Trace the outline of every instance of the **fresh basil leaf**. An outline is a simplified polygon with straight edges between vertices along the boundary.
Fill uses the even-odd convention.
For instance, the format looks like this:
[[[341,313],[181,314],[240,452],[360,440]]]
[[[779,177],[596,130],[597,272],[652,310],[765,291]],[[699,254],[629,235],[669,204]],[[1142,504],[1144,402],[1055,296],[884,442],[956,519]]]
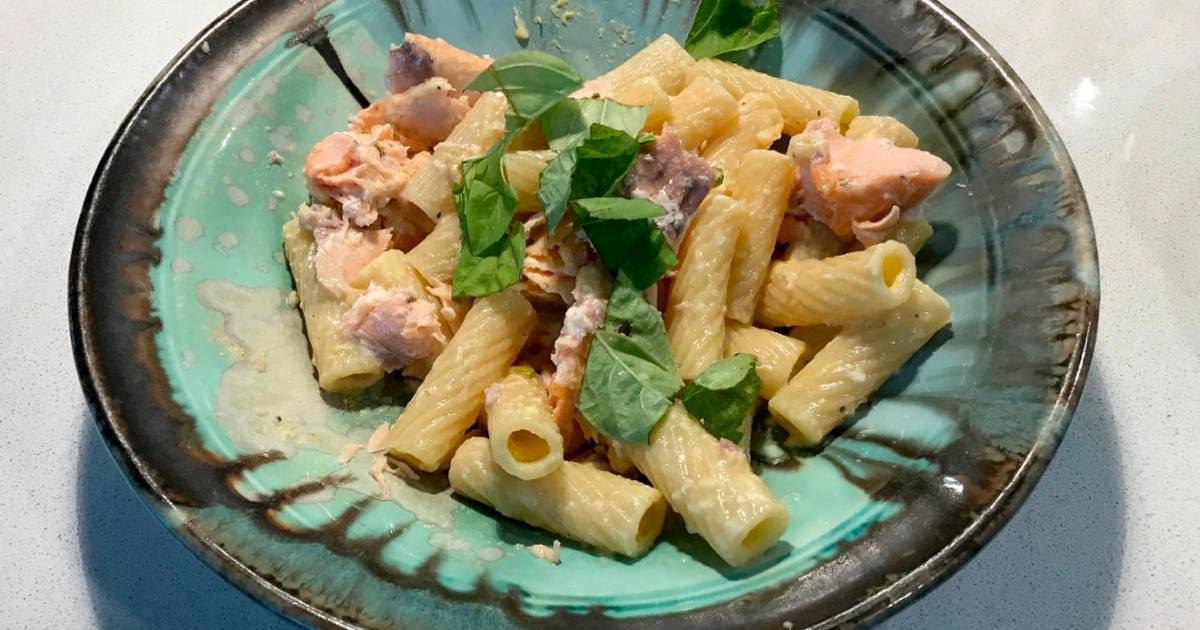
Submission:
[[[646,350],[646,358],[654,362],[662,368],[672,373],[676,373],[675,361],[672,353],[661,313],[647,302],[641,288],[637,287],[625,273],[618,273],[606,312],[605,325],[623,331]]]
[[[624,273],[637,288],[643,290],[651,286],[676,265],[677,259],[675,253],[651,218],[664,212],[662,208],[644,199],[628,199],[608,198],[576,200],[572,205],[578,224],[611,274]]]
[[[543,131],[551,149],[562,151],[583,141],[587,136],[592,125],[599,124],[622,131],[634,137],[641,130],[649,113],[649,107],[630,107],[609,99],[566,99],[553,106],[541,119]]]
[[[543,206],[548,231],[552,233],[557,227],[564,216],[571,193],[571,179],[575,169],[577,147],[572,146],[562,150],[548,163],[539,176],[539,186],[537,195]]]
[[[517,282],[520,278],[525,249],[525,233],[521,223],[513,223],[503,237],[479,254],[474,253],[465,245],[461,246],[454,274],[452,290],[453,297],[457,298],[465,296],[480,297],[495,293]],[[464,243],[467,236],[466,220],[460,210],[460,222],[464,227],[463,232]]]
[[[620,130],[597,123],[591,125],[582,140],[559,151],[558,155],[548,163],[540,175],[538,196],[543,205],[548,229],[552,231],[557,228],[564,214],[569,200],[584,197],[599,197],[615,193],[622,185],[626,176],[636,162],[639,146],[634,137]]]
[[[744,419],[752,412],[763,383],[756,371],[757,361],[754,355],[739,353],[712,364],[683,389],[681,399],[690,414],[697,418],[709,433],[719,438],[724,438],[736,443],[742,439],[742,427]]]
[[[619,191],[627,175],[636,162],[640,147],[635,138],[628,133],[599,124],[593,124],[589,130],[588,137],[578,146],[574,173],[572,178],[571,199],[609,196]]]
[[[592,427],[613,440],[636,443],[648,443],[650,432],[670,407],[672,398],[677,390],[671,375],[636,355],[623,352],[632,344],[625,338],[606,330],[598,330],[591,341],[584,378],[580,391],[578,410]]]
[[[574,201],[574,206],[579,209],[577,213],[585,217],[584,221],[617,220],[651,219],[665,214],[665,209],[653,202],[642,198],[633,199],[616,197],[578,199]]]
[[[612,439],[625,442],[648,443],[651,431],[668,410],[675,395],[683,385],[677,373],[660,313],[648,303],[626,276],[620,275],[617,280],[610,302],[604,326],[595,333],[590,345],[578,405],[579,411],[593,428]]]
[[[775,0],[702,0],[696,14],[684,45],[685,49],[696,59],[709,58],[751,48],[778,36],[780,32],[779,10]]]
[[[463,232],[463,246],[469,248],[472,253],[479,255],[506,235],[517,204],[516,193],[507,182],[503,171],[502,158],[513,137],[509,133],[483,154],[463,161],[462,166],[463,178],[461,183],[455,187],[454,198],[462,220]]]
[[[716,167],[712,170],[716,170],[716,176],[712,186],[713,189],[720,187],[724,182],[725,178],[725,174],[724,170]]]
[[[528,124],[582,85],[582,80],[573,68],[560,58],[540,51],[520,51],[499,58],[466,86],[467,89],[483,91],[500,90],[508,98],[511,116],[509,123],[510,129]]]

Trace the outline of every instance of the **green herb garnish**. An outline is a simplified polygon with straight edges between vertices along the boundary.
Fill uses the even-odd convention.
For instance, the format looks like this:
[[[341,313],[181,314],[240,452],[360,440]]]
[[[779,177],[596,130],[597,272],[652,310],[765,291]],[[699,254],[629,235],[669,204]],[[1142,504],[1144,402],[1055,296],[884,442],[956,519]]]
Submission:
[[[498,292],[519,281],[523,263],[525,250],[525,235],[523,226],[519,223],[513,223],[503,237],[478,254],[473,252],[465,245],[460,247],[458,260],[455,268],[452,293],[454,298],[466,296],[481,297]],[[465,226],[465,220],[460,211],[460,220]],[[465,227],[463,233],[464,243],[467,236]]]
[[[573,68],[560,58],[540,51],[522,51],[503,56],[498,59],[467,85],[467,89],[483,91],[500,90],[508,98],[510,110],[509,129],[514,130],[529,124],[582,85],[582,80]]]
[[[702,0],[684,44],[685,49],[697,59],[716,57],[733,52],[749,49],[778,36],[780,32],[779,10],[775,0]]]
[[[504,93],[509,103],[505,136],[481,156],[462,161],[463,179],[453,193],[462,228],[462,242],[453,282],[453,295],[479,297],[493,293],[517,282],[520,277],[525,245],[523,227],[511,223],[516,207],[516,195],[507,181],[502,166],[503,156],[515,135],[578,88],[583,83],[576,72],[563,60],[542,52],[524,51],[501,57],[467,85],[468,89],[484,91],[499,90]]]
[[[485,153],[462,162],[463,180],[454,190],[455,203],[462,219],[463,243],[472,253],[480,254],[499,240],[506,234],[517,204],[516,193],[506,181],[503,171],[502,158],[513,136],[507,135]]]
[[[649,443],[650,432],[667,411],[673,398],[684,385],[678,375],[661,314],[645,300],[641,292],[624,273],[618,275],[608,307],[605,323],[595,334],[591,342],[577,408],[592,427],[612,439],[625,442]]]
[[[756,371],[757,361],[754,355],[739,353],[712,364],[683,389],[681,399],[688,410],[712,435],[738,443],[742,438],[742,424],[746,417],[751,413],[762,386],[762,382]]]
[[[538,196],[543,205],[548,229],[552,231],[557,228],[571,199],[609,194],[618,189],[637,156],[638,146],[633,137],[644,125],[648,108],[628,107],[607,99],[567,99],[554,107],[542,117],[543,131],[551,148],[558,151],[557,156],[547,164],[540,177]],[[600,182],[611,184],[602,191]],[[581,152],[584,162],[580,164]]]
[[[591,198],[572,201],[578,227],[583,230],[604,263],[611,273],[624,273],[636,288],[643,290],[651,286],[677,263],[676,255],[652,219],[665,213],[659,205],[643,199],[605,198]]]
[[[625,106],[610,99],[567,99],[555,105],[541,119],[543,133],[551,149],[560,150],[576,145],[586,137],[592,125],[599,124],[614,129],[622,131],[631,136],[637,135],[644,125],[650,108]]]

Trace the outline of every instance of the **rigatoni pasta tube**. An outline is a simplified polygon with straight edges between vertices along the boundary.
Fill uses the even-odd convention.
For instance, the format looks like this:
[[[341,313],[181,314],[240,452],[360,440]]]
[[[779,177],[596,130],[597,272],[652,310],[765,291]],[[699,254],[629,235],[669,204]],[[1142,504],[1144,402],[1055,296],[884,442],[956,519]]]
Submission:
[[[791,327],[788,333],[789,336],[800,341],[804,344],[804,349],[798,361],[801,366],[805,364],[830,341],[840,332],[841,328],[819,324],[817,325]]]
[[[625,87],[646,77],[654,78],[669,94],[677,94],[683,89],[689,68],[695,63],[692,56],[685,50],[669,35],[664,34],[615,68],[595,79],[584,84],[577,94],[585,98],[598,94],[604,96],[620,93]]]
[[[906,362],[950,320],[949,303],[927,286],[917,280],[908,301],[889,312],[848,325],[836,336],[769,401],[769,412],[788,427],[792,443],[807,446],[817,445]]]
[[[515,286],[475,301],[459,329],[436,360],[405,409],[391,427],[383,444],[389,453],[424,471],[435,471],[443,468],[483,408],[485,389],[506,373],[523,345],[535,321],[534,309]]]
[[[506,180],[517,196],[517,211],[522,213],[538,211],[542,209],[542,205],[536,194],[540,184],[540,175],[545,166],[555,155],[554,151],[544,150],[536,151],[517,151],[508,153],[503,156],[503,164]]]
[[[402,198],[418,207],[433,219],[454,213],[453,187],[461,178],[461,160],[482,154],[504,135],[507,99],[500,92],[487,92],[482,95],[446,139],[435,147],[432,159],[413,174],[401,194]]]
[[[394,249],[385,251],[370,262],[360,271],[355,281],[355,286],[365,291],[371,284],[387,289],[401,289],[409,292],[414,298],[434,302],[435,298],[430,295],[421,276],[412,266],[403,252]],[[439,312],[438,319],[441,333],[445,339],[449,339],[453,333],[447,321]],[[427,372],[427,365],[415,367],[417,373]],[[425,363],[433,360],[440,349],[431,356],[420,360]]]
[[[360,270],[354,282],[354,286],[361,290],[365,290],[372,284],[391,289],[404,289],[412,292],[415,297],[426,298],[427,294],[424,283],[420,276],[409,263],[403,251],[394,250],[388,250],[377,256]]]
[[[451,213],[440,218],[433,231],[407,253],[407,259],[410,265],[419,272],[428,284],[440,283],[448,285],[452,282],[461,240],[461,231],[460,220],[457,213]]]
[[[693,379],[707,367],[721,358],[723,351],[727,286],[739,229],[745,214],[741,205],[725,195],[714,195],[707,199],[691,222],[681,248],[682,257],[668,297],[665,319],[669,339],[682,379]]]
[[[883,138],[889,140],[898,147],[909,148],[916,148],[918,144],[918,137],[911,129],[893,117],[887,116],[858,116],[851,121],[844,136],[851,139],[866,138]]]
[[[901,220],[890,238],[905,245],[914,255],[918,253],[933,234],[932,224],[923,219],[912,219],[910,220]]]
[[[669,109],[670,97],[655,77],[651,76],[645,76],[631,83],[624,84],[614,89],[611,98],[622,104],[630,106],[646,107],[649,109],[646,121],[643,127],[647,131],[658,132],[669,116]]]
[[[734,174],[733,196],[747,211],[739,231],[737,247],[730,272],[727,317],[738,322],[749,323],[753,318],[759,293],[765,279],[784,215],[787,210],[794,181],[795,164],[791,159],[780,153],[768,150],[756,150],[745,154]]]
[[[801,133],[808,122],[822,117],[833,119],[844,129],[859,112],[858,102],[851,97],[788,81],[730,63],[714,59],[704,59],[693,64],[688,70],[688,81],[702,76],[717,80],[737,99],[751,92],[763,92],[775,99],[783,119],[783,131],[791,136]]]
[[[821,222],[814,220],[809,220],[800,223],[797,227],[795,237],[785,250],[782,260],[808,260],[828,258],[836,255],[842,252],[844,245],[836,234]]]
[[[639,469],[667,499],[673,509],[682,516],[689,530],[698,533],[722,559],[733,566],[743,566],[758,557],[775,544],[786,529],[790,516],[786,507],[753,472],[745,455],[738,446],[726,441],[718,441],[688,414],[682,403],[676,402],[654,430],[649,444],[619,444]]]
[[[316,247],[311,233],[301,227],[298,220],[294,217],[282,227],[284,247],[299,299],[319,386],[326,391],[342,393],[362,390],[379,381],[384,373],[381,363],[364,347],[347,339],[341,332],[340,321],[346,310],[345,305],[318,281],[313,256]]]
[[[485,393],[485,405],[489,443],[494,461],[509,474],[525,480],[540,478],[554,471],[563,461],[563,440],[548,402],[545,389],[530,369],[525,375],[517,367],[510,374],[488,388]]]
[[[740,353],[751,354],[757,358],[757,373],[762,381],[761,395],[768,399],[787,383],[806,349],[803,341],[766,329],[730,322],[725,328],[724,355],[729,356]]]
[[[895,241],[886,241],[863,250],[820,260],[782,261],[771,265],[756,317],[760,324],[770,327],[819,324],[838,325],[894,308],[907,300],[916,278],[914,257],[907,247]]]
[[[566,461],[552,472],[538,479],[524,480],[506,473],[494,460],[486,438],[475,437],[468,440],[459,447],[450,464],[449,481],[455,492],[490,506],[505,515],[564,537],[629,557],[638,557],[645,553],[660,534],[666,512],[666,502],[659,491],[649,486],[614,474],[588,464]]]
[[[723,131],[737,120],[738,114],[737,100],[717,81],[704,77],[699,77],[689,83],[686,88],[671,100],[669,106],[669,123],[686,150],[696,150],[706,141]]]
[[[739,100],[737,119],[735,123],[710,140],[705,148],[703,157],[712,165],[726,172],[727,184],[731,183],[732,177],[743,156],[750,151],[757,149],[767,149],[779,138],[782,131],[782,119],[779,109],[774,100],[769,95],[759,92],[749,92]]]

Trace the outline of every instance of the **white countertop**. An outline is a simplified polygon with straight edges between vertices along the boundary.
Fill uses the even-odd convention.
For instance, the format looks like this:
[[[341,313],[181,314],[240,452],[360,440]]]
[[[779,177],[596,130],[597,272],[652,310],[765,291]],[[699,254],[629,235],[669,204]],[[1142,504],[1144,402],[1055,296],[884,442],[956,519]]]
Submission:
[[[1034,0],[957,0],[948,4],[997,48],[1029,84],[1066,140],[1088,193],[1099,242],[1102,276],[1101,327],[1088,385],[1061,449],[1028,502],[988,547],[936,590],[886,623],[887,628],[1179,628],[1200,626],[1200,283],[1197,279],[1200,232],[1200,68],[1200,4],[1158,0],[1057,3]],[[0,589],[4,602],[0,627],[224,628],[287,627],[286,623],[221,580],[159,524],[121,478],[88,418],[70,355],[65,297],[70,242],[84,193],[108,139],[144,87],[178,49],[229,4],[229,0],[178,2],[50,0],[3,3],[0,48],[0,189],[6,191],[0,212],[0,428]]]

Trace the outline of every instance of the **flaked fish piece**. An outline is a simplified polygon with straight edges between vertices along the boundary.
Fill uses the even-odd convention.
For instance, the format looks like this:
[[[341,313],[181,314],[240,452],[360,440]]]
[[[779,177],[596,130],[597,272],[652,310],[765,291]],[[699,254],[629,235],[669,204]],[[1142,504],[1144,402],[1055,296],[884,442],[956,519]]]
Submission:
[[[400,370],[416,361],[430,357],[444,347],[447,341],[443,334],[437,307],[432,301],[418,297],[408,289],[386,289],[372,284],[354,303],[341,318],[341,329],[344,335],[371,351],[387,371]]]
[[[336,211],[324,204],[302,205],[296,214],[300,225],[311,232],[316,246],[313,260],[319,282],[334,295],[346,301],[356,296],[358,292],[352,285],[362,268],[377,256],[388,249],[391,239],[391,229],[362,229],[352,226],[344,216],[339,216]]]
[[[854,237],[854,223],[871,224],[885,219],[895,206],[901,213],[921,201],[951,174],[951,167],[938,157],[919,149],[897,147],[889,139],[868,137],[849,139],[842,136],[836,123],[824,118],[809,122],[803,133],[793,137],[789,146],[789,153],[798,165],[797,182],[802,206],[808,214],[825,224],[843,240]]]
[[[368,134],[381,125],[390,125],[394,138],[408,148],[410,153],[418,153],[431,150],[435,145],[445,140],[471,108],[472,99],[452,86],[445,78],[433,77],[403,92],[392,94],[371,104],[351,118],[348,125],[351,132]]]
[[[372,225],[378,218],[378,209],[399,198],[400,193],[419,164],[410,159],[408,148],[398,139],[389,124],[376,125],[369,133],[336,132],[318,142],[309,153],[304,167],[309,190],[319,202],[340,204],[345,218],[357,227]]]
[[[396,200],[378,209],[379,221],[378,226],[392,229],[392,247],[407,252],[420,243],[433,229],[436,225],[420,208],[404,200]],[[426,153],[420,153],[412,159],[417,160],[428,160],[430,156]]]
[[[466,96],[452,86],[449,81],[441,77],[434,77],[402,93],[389,96],[382,101],[383,117],[386,123],[391,125],[398,135],[404,138],[412,151],[427,151],[446,139],[471,108],[471,104]]]
[[[522,267],[522,288],[529,299],[569,305],[573,302],[572,292],[575,287],[577,275],[589,259],[588,247],[577,239],[568,231],[564,231],[566,238],[560,239],[547,233],[543,214],[539,214],[525,222],[526,233],[530,236]]]
[[[385,76],[390,90],[395,93],[402,92],[435,77],[443,77],[456,89],[461,90],[492,63],[492,59],[479,56],[458,48],[439,38],[435,39],[423,35],[408,33],[401,44],[390,49],[388,55],[388,64]]]
[[[452,292],[452,286],[433,278],[426,291],[437,300],[440,315],[453,335],[461,326],[470,306],[470,299],[454,300]]]
[[[572,303],[565,313],[560,333],[554,344],[551,361],[554,365],[554,371],[547,384],[547,391],[554,417],[566,441],[575,431],[575,411],[586,365],[587,352],[593,335],[603,324],[607,310],[610,283],[604,270],[596,265],[587,265],[580,270],[572,294]]]
[[[655,142],[643,147],[634,166],[624,183],[623,196],[647,199],[663,207],[666,214],[653,219],[673,247],[678,245],[689,221],[716,181],[716,171],[697,154],[685,150],[679,138],[668,128],[656,137]]]
[[[852,231],[856,239],[865,246],[869,247],[887,240],[894,233],[901,220],[901,214],[899,206],[893,205],[890,211],[882,218],[875,220],[853,222]]]

